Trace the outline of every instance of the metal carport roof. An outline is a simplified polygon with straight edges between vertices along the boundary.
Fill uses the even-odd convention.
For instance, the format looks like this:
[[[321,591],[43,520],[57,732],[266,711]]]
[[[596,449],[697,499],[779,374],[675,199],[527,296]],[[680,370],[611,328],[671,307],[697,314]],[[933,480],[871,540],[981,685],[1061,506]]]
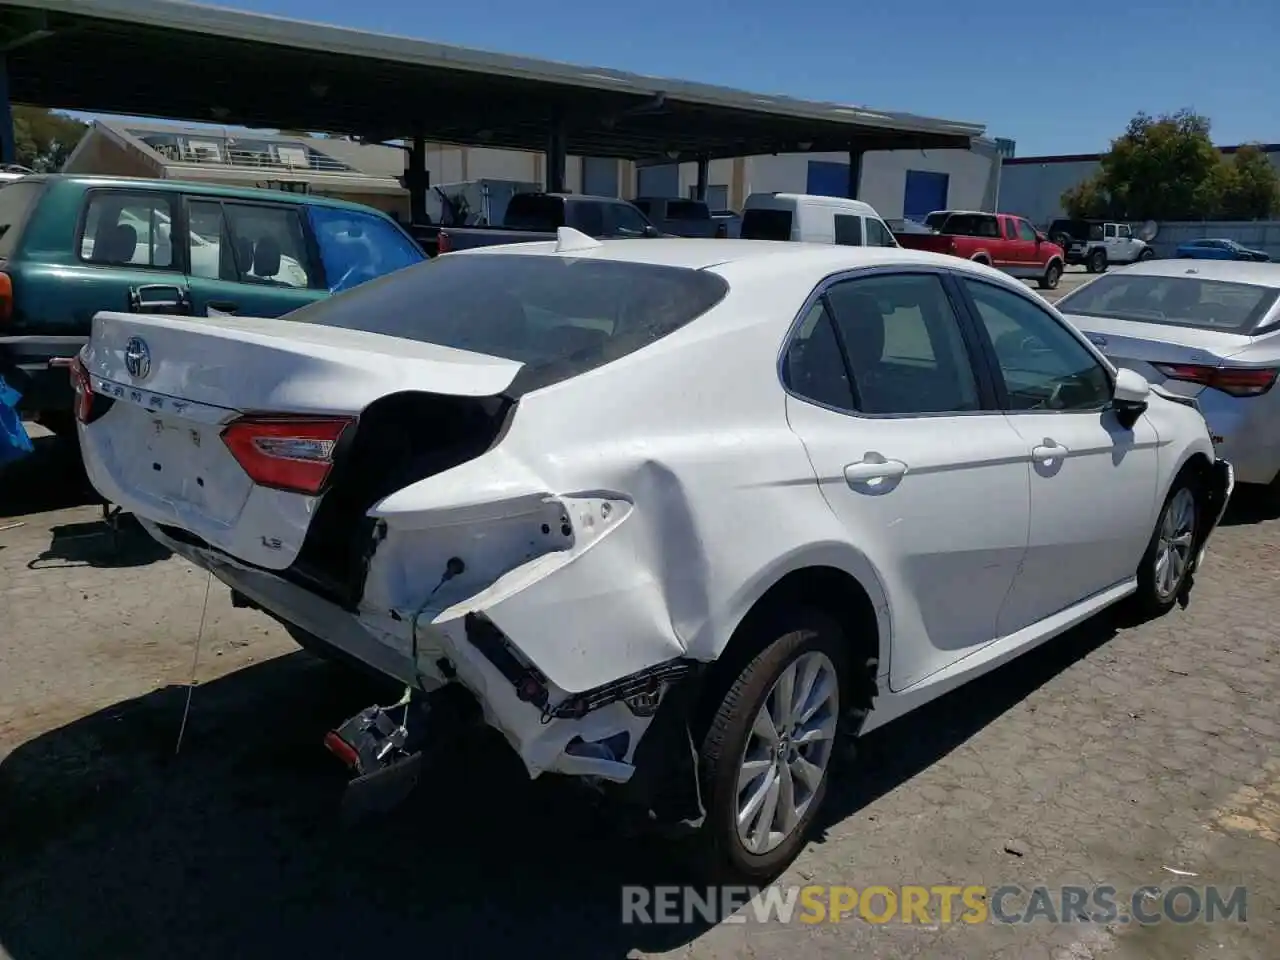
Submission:
[[[5,51],[11,101],[62,109],[356,134],[380,141],[418,135],[433,141],[544,151],[551,131],[560,123],[568,153],[642,160],[741,156],[779,152],[964,147],[984,131],[982,126],[851,106],[753,94],[716,86],[477,51],[435,43],[168,0],[3,0],[0,4],[0,45]]]

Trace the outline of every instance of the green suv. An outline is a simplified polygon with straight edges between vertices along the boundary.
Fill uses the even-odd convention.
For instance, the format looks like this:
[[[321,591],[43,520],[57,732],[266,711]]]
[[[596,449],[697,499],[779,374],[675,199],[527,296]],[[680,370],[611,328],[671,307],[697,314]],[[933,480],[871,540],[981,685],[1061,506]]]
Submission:
[[[59,434],[74,434],[73,393],[63,364],[78,353],[90,334],[93,315],[104,310],[207,316],[225,314],[276,318],[315,300],[426,259],[416,242],[389,216],[362,205],[306,194],[173,181],[73,175],[31,175],[0,187],[0,370],[23,395],[20,412]]]

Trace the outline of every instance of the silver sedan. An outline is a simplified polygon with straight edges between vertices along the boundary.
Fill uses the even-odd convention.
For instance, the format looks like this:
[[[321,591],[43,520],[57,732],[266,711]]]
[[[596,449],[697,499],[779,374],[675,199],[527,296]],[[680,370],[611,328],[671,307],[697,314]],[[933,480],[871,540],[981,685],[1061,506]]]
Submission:
[[[1155,260],[1111,271],[1070,292],[1055,305],[1118,366],[1131,368],[1168,391],[1197,399],[1219,454],[1233,463],[1239,483],[1280,485],[1280,391],[1273,390],[1280,367],[1280,264],[1259,262]]]

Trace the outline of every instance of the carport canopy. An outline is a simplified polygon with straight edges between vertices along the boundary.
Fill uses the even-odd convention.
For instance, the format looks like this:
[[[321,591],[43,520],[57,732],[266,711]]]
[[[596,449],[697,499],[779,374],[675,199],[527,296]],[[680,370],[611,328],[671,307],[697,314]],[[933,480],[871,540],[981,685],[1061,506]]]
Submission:
[[[434,43],[167,0],[0,0],[0,43],[8,76],[3,101],[70,110],[357,135],[375,141],[408,139],[663,163],[788,152],[864,151],[909,148],[967,148],[983,126],[850,106],[747,93],[722,87],[476,51]]]

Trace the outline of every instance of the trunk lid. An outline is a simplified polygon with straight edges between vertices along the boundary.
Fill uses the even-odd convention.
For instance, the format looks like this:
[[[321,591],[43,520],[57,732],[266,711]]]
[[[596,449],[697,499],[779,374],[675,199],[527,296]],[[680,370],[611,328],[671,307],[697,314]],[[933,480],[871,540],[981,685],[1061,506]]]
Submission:
[[[1218,366],[1245,350],[1251,344],[1251,338],[1245,334],[1169,324],[1152,323],[1064,313],[1067,319],[1082,332],[1117,366],[1133,369],[1153,384],[1161,385],[1170,391],[1185,396],[1195,396],[1205,388],[1200,384],[1166,378],[1153,364],[1182,364],[1198,366]]]
[[[299,462],[334,480],[357,459],[364,475],[390,474],[400,464],[380,463],[379,451],[392,449],[387,441],[373,451],[359,439],[373,431],[421,447],[437,435],[454,440],[467,411],[455,412],[449,404],[483,403],[508,388],[521,363],[378,334],[279,320],[244,318],[192,318],[101,313],[94,317],[93,335],[82,355],[86,376],[95,396],[88,423],[81,427],[81,444],[90,478],[103,496],[144,518],[178,528],[239,559],[270,569],[285,569],[295,562],[331,488],[279,481],[278,466],[297,471]],[[416,396],[446,405],[424,414],[420,409],[389,430],[366,413]],[[350,510],[352,521],[363,515],[364,503]],[[244,431],[246,421],[265,424],[261,429]]]

